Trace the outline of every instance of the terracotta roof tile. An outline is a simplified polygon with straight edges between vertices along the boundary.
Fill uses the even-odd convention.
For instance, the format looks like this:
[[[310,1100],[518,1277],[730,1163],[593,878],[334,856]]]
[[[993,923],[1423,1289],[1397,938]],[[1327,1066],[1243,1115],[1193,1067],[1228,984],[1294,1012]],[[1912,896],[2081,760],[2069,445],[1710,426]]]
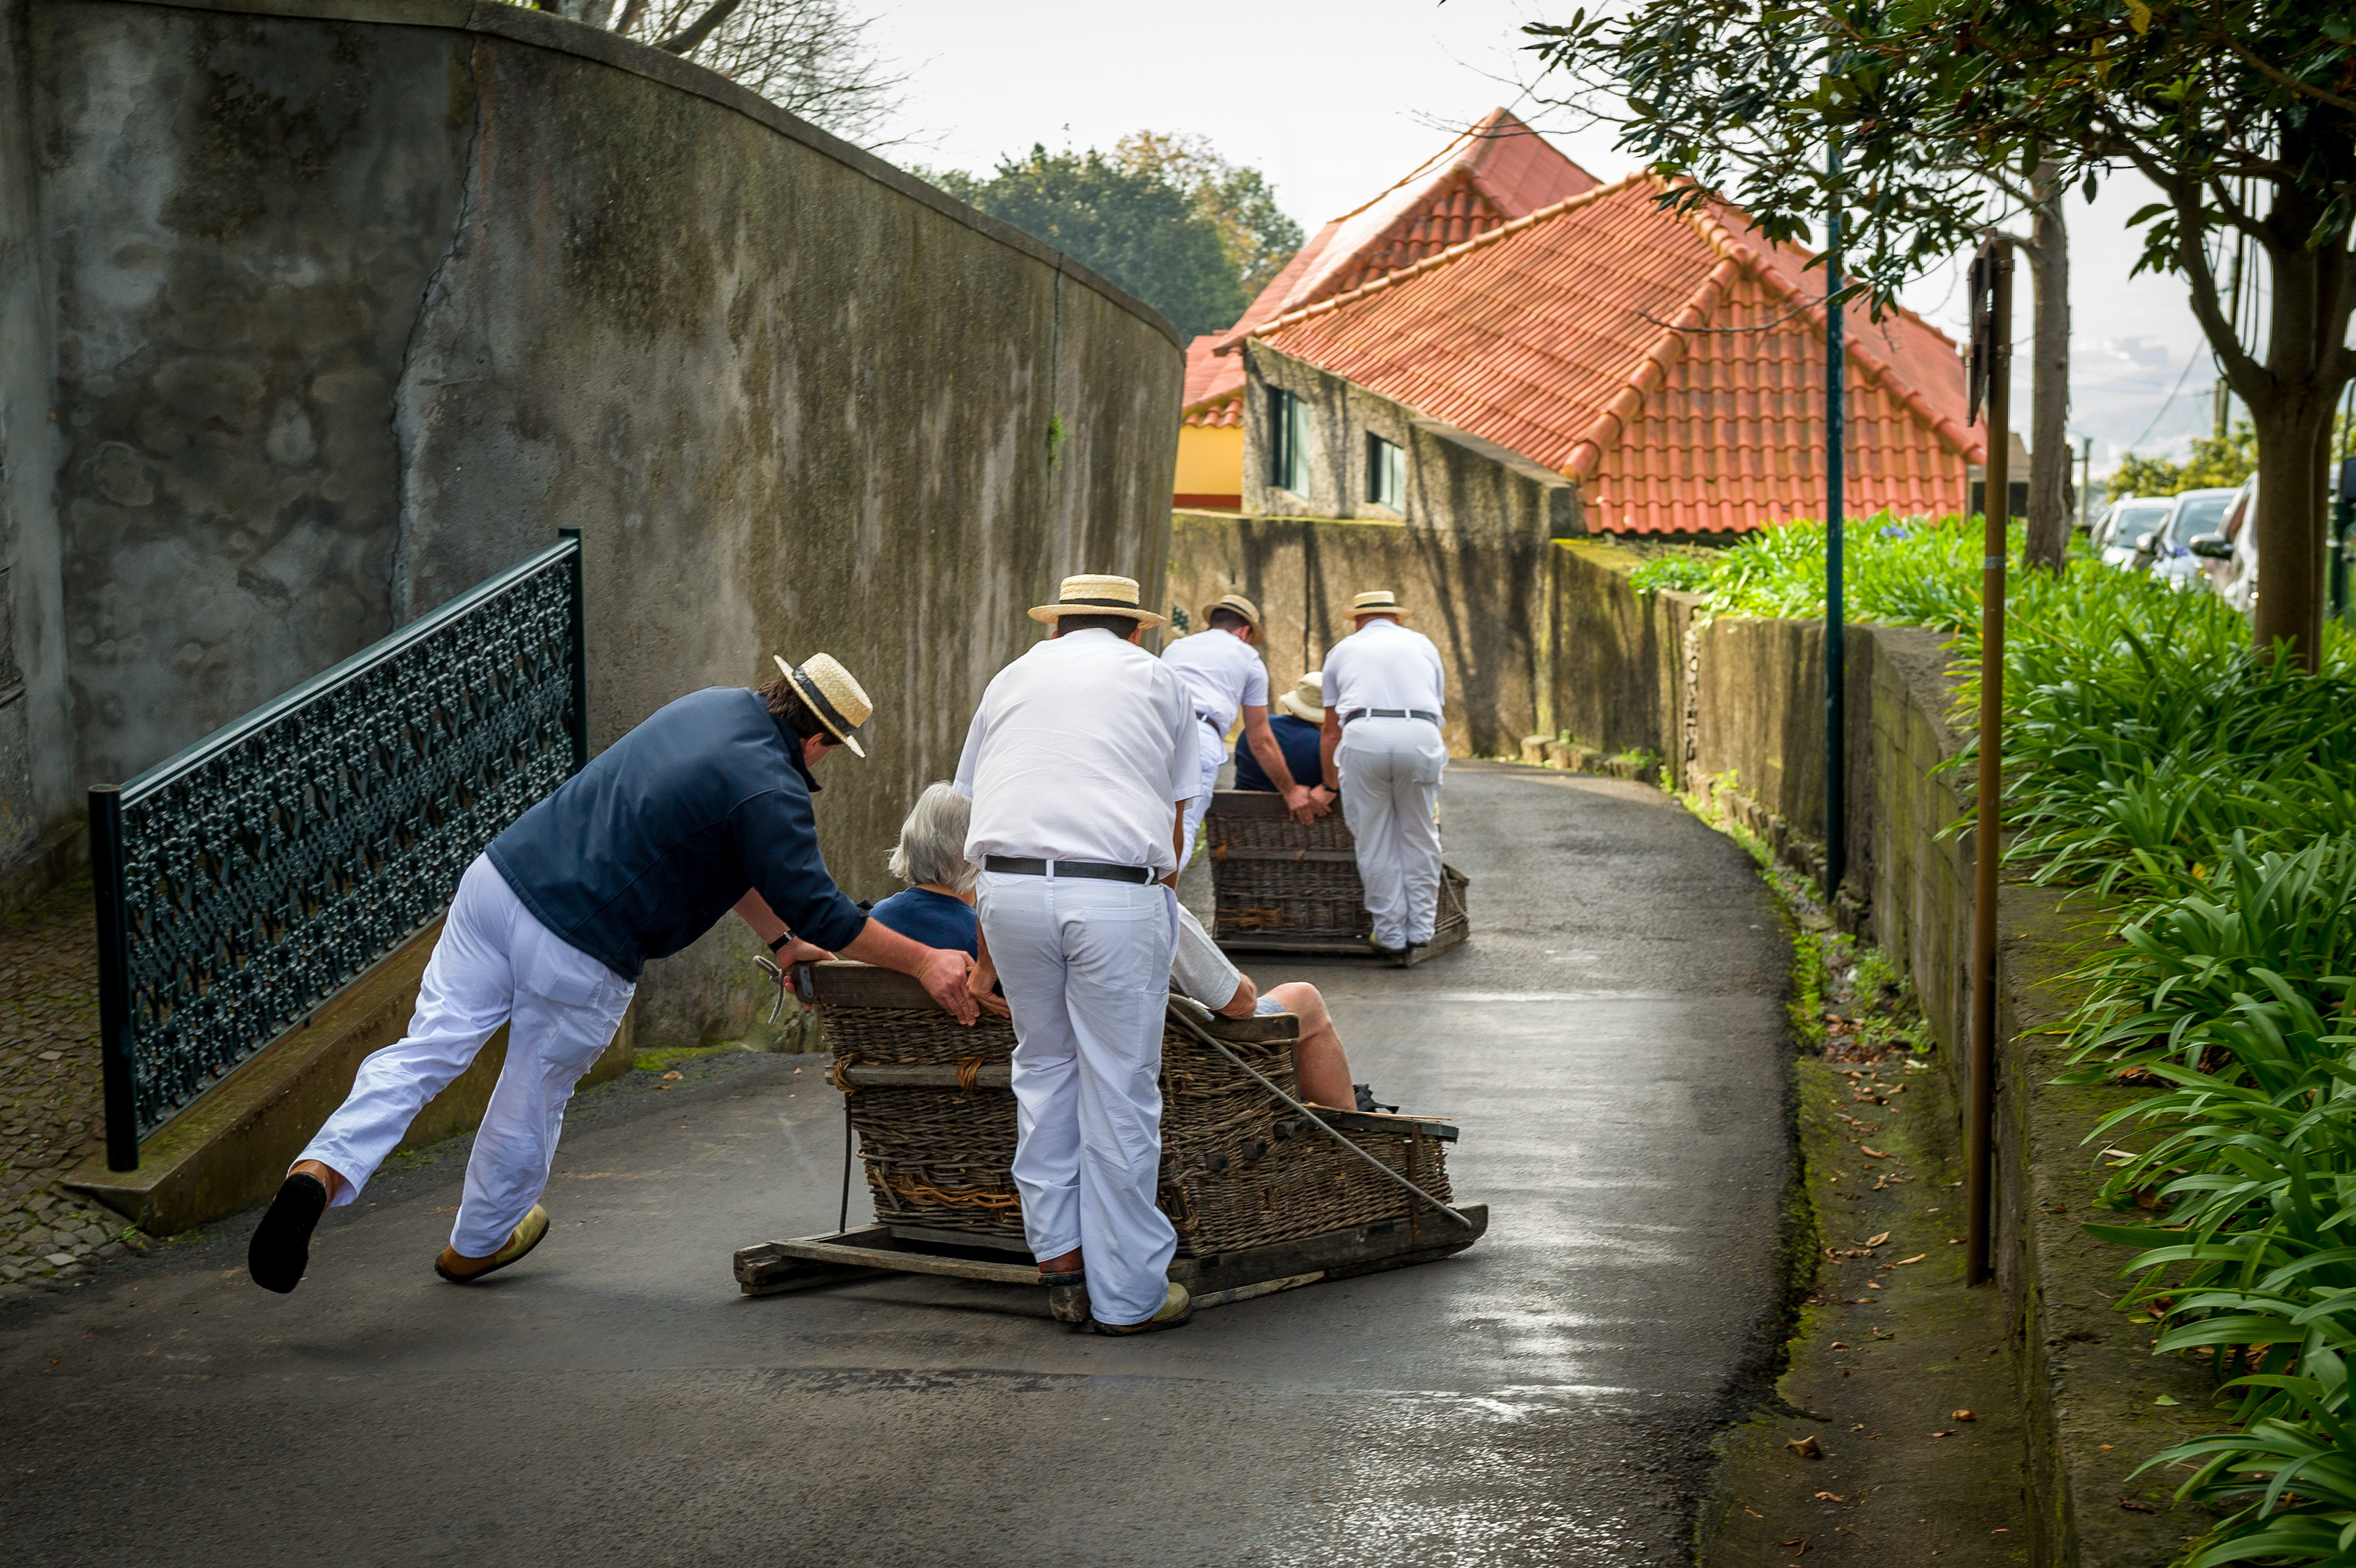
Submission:
[[[1232,428],[1241,425],[1244,399],[1239,387],[1223,397],[1206,400],[1188,409],[1182,416],[1182,424],[1188,426],[1209,428]]]
[[[1231,331],[1245,330],[1309,304],[1358,287],[1374,277],[1419,261],[1504,223],[1596,187],[1600,182],[1503,108],[1492,111],[1402,180],[1367,204],[1324,225],[1256,298]],[[1243,385],[1240,360],[1211,354],[1208,336],[1189,345],[1183,407],[1235,394]]]
[[[1226,359],[1247,335],[1582,481],[1597,532],[1731,532],[1822,509],[1822,305],[1810,303],[1802,271],[1808,254],[1755,241],[1740,211],[1714,199],[1687,213],[1663,209],[1661,181],[1642,174],[1578,195],[1344,294],[1217,339]],[[1948,340],[1912,316],[1876,325],[1855,306],[1848,311],[1849,450],[1846,490],[1851,509],[1930,511],[1961,504],[1965,463],[1977,457],[1978,434],[1962,424],[1962,375]]]

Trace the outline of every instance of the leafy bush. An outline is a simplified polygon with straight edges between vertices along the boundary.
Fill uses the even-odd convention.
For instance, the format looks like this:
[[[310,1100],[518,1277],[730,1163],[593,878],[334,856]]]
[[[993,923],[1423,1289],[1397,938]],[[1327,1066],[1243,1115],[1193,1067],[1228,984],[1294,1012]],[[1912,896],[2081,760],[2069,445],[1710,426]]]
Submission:
[[[2232,1429],[2169,1448],[2147,1462],[2197,1466],[2179,1494],[2229,1509],[2225,1521],[2190,1551],[2187,1568],[2250,1562],[2356,1561],[2356,1431],[2350,1428],[2344,1359],[2356,1335],[2356,681],[2348,640],[2329,628],[2319,675],[2250,652],[2242,618],[2212,596],[2179,594],[2147,577],[2085,566],[2022,577],[2008,607],[2005,773],[2010,858],[2039,880],[2093,884],[2127,900],[2118,946],[2089,968],[2094,988],[2073,1022],[2078,1080],[2121,1077],[2160,1087],[2097,1126],[2096,1140],[2145,1133],[2148,1146],[2114,1159],[2104,1196],[2115,1208],[2164,1209],[2160,1223],[2088,1227],[2096,1237],[2141,1249],[2126,1268],[2140,1283],[2121,1304],[2159,1320],[2158,1352],[2207,1350],[2237,1402]]]
[[[1710,584],[1712,563],[1708,554],[1696,551],[1681,551],[1648,559],[1634,569],[1630,579],[1636,592],[1648,595],[1665,590],[1698,593],[1707,589]]]
[[[1983,541],[1978,519],[1902,519],[1888,511],[1846,524],[1843,553],[1846,620],[1960,629],[1978,618]],[[1732,547],[1708,555],[1681,554],[1658,557],[1638,567],[1631,581],[1641,593],[1670,588],[1704,595],[1708,614],[1776,618],[1822,617],[1828,531],[1821,521],[1803,520],[1751,534]],[[2017,552],[2025,537],[2022,525],[2013,526],[2010,547]]]
[[[2119,1305],[2158,1319],[2158,1352],[2207,1351],[2234,1403],[2231,1428],[2165,1449],[2146,1464],[2195,1466],[2179,1495],[2228,1510],[2218,1527],[2189,1550],[2183,1568],[2244,1563],[2356,1564],[2356,1423],[2346,1365],[2356,1346],[2356,647],[2330,622],[2317,676],[2250,651],[2245,620],[2213,595],[2181,593],[2151,577],[2075,562],[2062,573],[2008,573],[2004,766],[2009,859],[2038,881],[2091,884],[2126,902],[2117,945],[2088,969],[2094,990],[2072,1023],[2076,1080],[2120,1078],[2159,1087],[2096,1127],[2094,1140],[2145,1135],[2147,1147],[2114,1155],[2104,1197],[2115,1208],[2165,1211],[2144,1224],[2088,1226],[2096,1237],[2139,1250],[2126,1268],[2138,1283]],[[1981,542],[1977,523],[1875,521],[1851,532],[1843,561],[1854,618],[1952,629],[1957,660],[1976,671]],[[1651,586],[1692,586],[1717,614],[1821,616],[1826,531],[1806,521],[1757,535],[1706,562],[1650,563]],[[1976,705],[1976,672],[1958,693],[1964,712]]]
[[[2227,436],[2195,437],[2188,458],[2181,464],[2164,457],[2142,457],[2128,452],[2108,480],[2107,494],[2112,500],[2126,496],[2173,496],[2191,489],[2237,487],[2256,469],[2256,439],[2251,424],[2241,421]]]

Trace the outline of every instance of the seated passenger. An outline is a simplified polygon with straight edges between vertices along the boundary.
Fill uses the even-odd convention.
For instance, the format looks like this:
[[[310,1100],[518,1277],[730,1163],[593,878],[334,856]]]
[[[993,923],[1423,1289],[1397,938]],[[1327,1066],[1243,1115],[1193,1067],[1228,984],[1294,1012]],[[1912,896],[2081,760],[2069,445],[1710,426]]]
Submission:
[[[1364,1112],[1395,1111],[1398,1107],[1377,1105],[1367,1084],[1352,1084],[1345,1053],[1320,991],[1308,982],[1280,983],[1262,996],[1215,944],[1191,911],[1181,904],[1179,944],[1172,972],[1173,990],[1203,1004],[1220,1015],[1236,1018],[1289,1014],[1299,1017],[1301,1033],[1297,1048],[1298,1089],[1301,1100],[1315,1105]]]
[[[1322,671],[1312,671],[1303,675],[1292,690],[1275,698],[1269,727],[1295,779],[1318,780],[1310,790],[1314,800],[1329,807],[1334,801],[1333,793],[1323,789],[1320,742],[1323,719]],[[1248,746],[1236,751],[1235,788],[1238,790],[1275,792],[1277,789]]]
[[[971,804],[947,781],[927,785],[904,822],[897,845],[887,862],[891,872],[911,886],[873,906],[870,916],[889,929],[928,946],[979,955],[979,919],[973,908],[976,869],[964,856]]]

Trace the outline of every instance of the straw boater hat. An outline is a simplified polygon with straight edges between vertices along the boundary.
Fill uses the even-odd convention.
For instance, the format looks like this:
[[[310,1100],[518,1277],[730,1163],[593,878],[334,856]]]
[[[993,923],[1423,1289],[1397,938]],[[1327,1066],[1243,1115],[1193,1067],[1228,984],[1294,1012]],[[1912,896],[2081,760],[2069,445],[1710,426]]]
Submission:
[[[1140,586],[1136,580],[1121,576],[1085,575],[1066,577],[1062,582],[1057,603],[1030,608],[1027,613],[1035,620],[1051,623],[1066,615],[1088,616],[1106,615],[1124,616],[1149,628],[1162,625],[1165,618],[1140,607]]]
[[[1278,697],[1275,705],[1285,714],[1313,724],[1323,725],[1324,714],[1321,671],[1311,671],[1302,675],[1292,689]]]
[[[1354,599],[1352,613],[1355,618],[1362,618],[1371,615],[1392,615],[1405,620],[1411,613],[1398,603],[1395,593],[1387,589],[1358,593]]]
[[[798,667],[788,667],[781,657],[772,654],[775,662],[820,723],[856,757],[867,756],[855,736],[872,715],[873,705],[862,687],[840,663],[827,654],[819,653]]]
[[[1202,607],[1201,615],[1205,628],[1209,626],[1211,615],[1215,610],[1224,608],[1242,617],[1255,632],[1261,630],[1261,616],[1256,606],[1248,599],[1238,594],[1227,594]]]

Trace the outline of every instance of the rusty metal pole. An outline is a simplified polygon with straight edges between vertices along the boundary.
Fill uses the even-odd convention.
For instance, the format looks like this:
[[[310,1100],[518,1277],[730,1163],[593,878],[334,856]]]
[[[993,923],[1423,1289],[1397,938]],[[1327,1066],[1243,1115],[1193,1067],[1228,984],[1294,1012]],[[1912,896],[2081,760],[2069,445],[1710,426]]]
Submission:
[[[2009,494],[2009,381],[2012,257],[2009,244],[1991,241],[1976,259],[1975,272],[1984,271],[1987,307],[1984,332],[1976,328],[1975,353],[1982,358],[1987,409],[1976,809],[1971,1038],[1966,1120],[1967,1284],[1979,1285],[1993,1275],[1992,1213],[1998,886],[2006,562]]]

